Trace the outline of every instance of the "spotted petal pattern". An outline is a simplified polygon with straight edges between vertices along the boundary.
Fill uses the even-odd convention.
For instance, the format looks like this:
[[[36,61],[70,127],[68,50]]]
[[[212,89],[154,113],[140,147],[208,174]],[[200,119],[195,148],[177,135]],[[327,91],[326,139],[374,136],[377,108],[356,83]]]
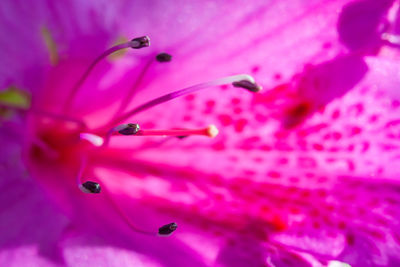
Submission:
[[[3,1],[0,6],[0,57],[4,60],[0,67],[0,90],[13,85],[32,93],[32,110],[14,112],[11,117],[3,117],[1,128],[13,132],[0,137],[5,149],[1,153],[1,186],[7,193],[2,197],[1,222],[10,232],[2,231],[0,262],[17,266],[29,261],[37,265],[85,265],[108,266],[128,265],[159,266],[291,266],[327,265],[333,259],[357,266],[397,266],[400,254],[399,217],[400,188],[399,183],[399,87],[398,45],[382,41],[383,33],[397,34],[398,3],[392,0],[374,1],[315,0],[265,1],[147,1],[44,1]],[[108,147],[100,149],[79,141],[79,132],[98,133],[124,112],[165,93],[198,83],[237,73],[250,73],[265,90],[257,95],[230,85],[217,87],[175,99],[136,115],[125,122],[139,123],[142,129],[171,129],[194,128],[215,124],[221,132],[214,140],[193,136],[187,138],[126,136],[112,137]],[[83,84],[68,110],[60,108],[78,79],[96,57],[113,44],[141,35],[150,35],[152,42],[151,48],[124,51],[101,61]],[[83,178],[100,182],[102,194],[84,194],[77,188],[76,177],[84,156],[89,158]],[[178,222],[178,230],[168,239],[136,233],[137,227],[155,233],[160,226],[173,221]],[[154,57],[162,51],[173,55],[170,63],[158,63]],[[23,158],[23,164],[16,160],[10,162],[12,153]],[[24,213],[27,220],[17,220]],[[38,229],[31,226],[46,225]]]

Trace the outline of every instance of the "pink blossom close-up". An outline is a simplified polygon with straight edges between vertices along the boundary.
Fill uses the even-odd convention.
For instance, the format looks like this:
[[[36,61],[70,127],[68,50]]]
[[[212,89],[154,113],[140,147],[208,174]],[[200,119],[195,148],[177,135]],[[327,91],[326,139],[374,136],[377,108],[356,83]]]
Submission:
[[[109,266],[194,267],[329,266],[400,266],[400,2],[396,0],[275,0],[190,1],[178,0],[87,0],[2,0],[0,6],[0,266]]]

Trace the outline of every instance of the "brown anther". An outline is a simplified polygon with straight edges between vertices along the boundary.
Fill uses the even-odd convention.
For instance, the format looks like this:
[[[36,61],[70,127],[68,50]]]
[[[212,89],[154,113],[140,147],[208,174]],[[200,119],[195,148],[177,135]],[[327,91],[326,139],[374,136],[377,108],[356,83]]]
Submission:
[[[262,88],[261,86],[255,83],[253,83],[247,80],[240,80],[242,81],[237,81],[232,83],[232,84],[234,87],[243,88],[249,91],[254,92],[259,92]]]
[[[150,38],[147,36],[141,36],[143,37],[138,37],[131,40],[131,47],[135,49],[141,49],[139,48],[149,47],[150,45]]]
[[[157,55],[156,58],[157,61],[162,63],[163,62],[170,62],[172,58],[173,57],[169,54],[165,53],[161,53]]]

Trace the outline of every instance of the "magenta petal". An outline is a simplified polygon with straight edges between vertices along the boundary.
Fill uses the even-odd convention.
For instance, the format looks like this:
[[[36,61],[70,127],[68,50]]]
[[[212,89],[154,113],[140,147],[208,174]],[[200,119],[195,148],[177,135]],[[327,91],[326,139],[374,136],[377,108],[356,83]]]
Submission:
[[[283,1],[175,2],[155,1],[82,2],[70,0],[61,2],[47,1],[23,4],[14,0],[1,4],[0,53],[2,59],[0,86],[14,84],[33,93],[34,109],[29,111],[27,122],[12,118],[5,128],[20,133],[15,140],[12,133],[4,136],[0,158],[8,167],[0,174],[4,181],[2,224],[11,230],[1,232],[4,250],[0,254],[0,260],[18,265],[31,261],[41,265],[51,264],[111,266],[132,264],[150,266],[247,266],[251,265],[308,266],[316,262],[323,264],[335,259],[359,266],[396,264],[399,253],[398,217],[400,198],[398,185],[399,169],[399,93],[398,50],[381,42],[381,33],[388,29],[385,18],[394,1],[307,1],[299,0]],[[202,82],[238,73],[250,73],[265,89],[256,95],[230,85],[222,86],[177,99],[145,111],[130,119],[144,129],[175,129],[204,127],[214,123],[221,133],[214,139],[196,136],[164,138],[137,136],[112,136],[109,147],[99,148],[80,138],[82,132],[94,133],[124,110],[128,110],[165,93]],[[150,48],[133,50],[102,60],[85,81],[68,110],[61,107],[76,82],[98,54],[117,42],[148,34],[153,42]],[[82,172],[81,180],[99,182],[103,191],[99,194],[83,194],[75,179],[85,156],[89,162]],[[173,221],[180,225],[171,237],[163,238],[139,234],[136,227],[155,234],[159,226]],[[24,174],[24,166],[20,164],[8,166],[9,152],[22,154],[33,181],[11,180]],[[158,63],[154,58],[161,52],[171,53],[172,62]],[[88,127],[76,124],[85,122]]]
[[[57,263],[63,263],[64,261],[61,250],[58,244],[59,239],[68,221],[62,214],[41,195],[42,192],[31,181],[21,180],[17,180],[1,187],[2,192],[8,192],[2,194],[1,201],[2,205],[1,210],[1,228],[8,230],[1,233],[1,241],[0,264],[16,266],[28,263],[43,266],[52,266]]]

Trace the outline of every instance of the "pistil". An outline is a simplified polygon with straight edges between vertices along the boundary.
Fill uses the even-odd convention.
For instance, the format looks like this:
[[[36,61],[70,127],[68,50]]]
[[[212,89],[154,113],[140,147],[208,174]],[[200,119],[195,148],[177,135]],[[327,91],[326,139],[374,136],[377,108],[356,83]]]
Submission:
[[[219,131],[215,125],[210,125],[204,128],[194,129],[168,129],[164,130],[154,129],[144,130],[140,129],[139,124],[133,123],[129,123],[125,124],[122,124],[115,127],[108,131],[105,138],[103,144],[93,136],[99,137],[97,135],[84,133],[85,138],[87,136],[97,144],[100,144],[100,146],[107,146],[112,135],[113,136],[123,135],[126,136],[160,136],[165,137],[169,136],[180,137],[180,138],[184,137],[197,135],[198,136],[204,136],[212,138],[216,137],[218,135]]]
[[[177,228],[177,224],[173,222],[162,226],[158,229],[158,233],[144,230],[134,224],[122,209],[118,205],[114,200],[110,194],[106,193],[106,196],[114,207],[117,212],[120,216],[134,232],[152,236],[168,236],[172,234]],[[76,178],[77,183],[78,187],[82,192],[90,194],[97,194],[101,193],[101,187],[99,183],[91,181],[82,182],[83,178],[83,175],[87,165],[87,156],[85,155],[81,157],[81,162]],[[85,135],[90,137],[88,139],[84,137],[81,139],[91,142],[90,133]]]
[[[209,125],[209,126],[205,128],[195,129],[182,129],[160,130],[140,130],[136,133],[133,135],[138,136],[165,136],[163,137],[170,136],[175,136],[179,137],[184,136],[194,136],[192,135],[206,136],[212,138],[213,138],[218,135],[219,131],[215,125]]]

